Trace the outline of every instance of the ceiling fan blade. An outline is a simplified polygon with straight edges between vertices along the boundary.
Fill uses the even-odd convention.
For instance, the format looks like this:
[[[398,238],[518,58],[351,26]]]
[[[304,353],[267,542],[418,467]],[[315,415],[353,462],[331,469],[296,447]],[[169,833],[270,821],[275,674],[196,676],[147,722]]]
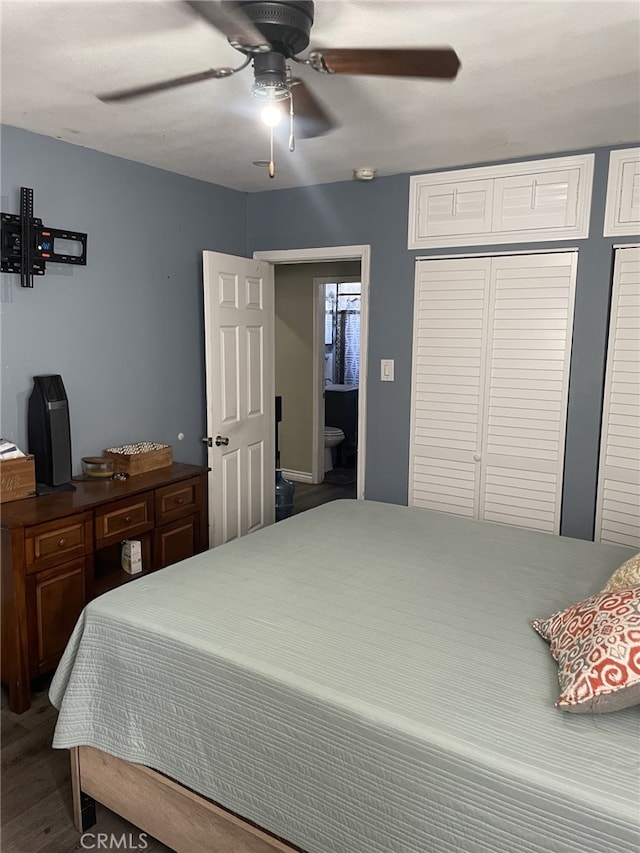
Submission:
[[[172,79],[119,91],[97,95],[98,99],[106,103],[132,100],[140,97],[210,79],[217,79],[227,77],[249,64],[251,57],[247,57],[245,63],[239,68],[216,68]]]
[[[455,78],[460,67],[459,57],[451,47],[439,48],[411,49],[337,49],[331,48],[315,50],[309,55],[310,64],[317,70],[333,73],[431,78],[451,79]]]
[[[213,0],[185,0],[186,4],[202,18],[215,27],[224,34],[232,45],[250,53],[266,52],[272,50],[271,45],[240,9],[241,4],[237,4],[229,2],[213,2]]]
[[[336,128],[338,124],[303,81],[293,77],[291,81],[291,89],[293,101],[295,137],[299,139],[319,137]]]

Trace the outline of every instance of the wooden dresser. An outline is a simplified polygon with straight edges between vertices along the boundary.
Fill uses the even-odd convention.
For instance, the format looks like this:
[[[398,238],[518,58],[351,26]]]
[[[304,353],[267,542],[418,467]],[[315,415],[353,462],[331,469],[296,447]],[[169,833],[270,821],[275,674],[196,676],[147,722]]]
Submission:
[[[82,608],[93,598],[121,584],[142,576],[127,574],[121,567],[121,541],[134,538],[142,542],[143,574],[158,570],[208,548],[207,468],[178,463],[124,480],[73,480],[76,490],[9,502],[0,506],[1,532],[1,609],[2,623],[1,668],[2,682],[9,687],[9,708],[18,714],[30,708],[30,680],[55,669]]]

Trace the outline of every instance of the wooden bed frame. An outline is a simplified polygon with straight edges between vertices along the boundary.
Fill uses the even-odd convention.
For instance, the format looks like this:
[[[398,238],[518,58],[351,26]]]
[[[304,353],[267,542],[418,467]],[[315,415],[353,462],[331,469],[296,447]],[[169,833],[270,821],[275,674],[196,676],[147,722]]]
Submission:
[[[241,818],[152,769],[117,758],[93,747],[81,746],[70,749],[74,823],[78,832],[85,833],[96,821],[95,801],[99,802],[153,837],[176,851],[211,853],[304,853],[301,848],[293,846]]]

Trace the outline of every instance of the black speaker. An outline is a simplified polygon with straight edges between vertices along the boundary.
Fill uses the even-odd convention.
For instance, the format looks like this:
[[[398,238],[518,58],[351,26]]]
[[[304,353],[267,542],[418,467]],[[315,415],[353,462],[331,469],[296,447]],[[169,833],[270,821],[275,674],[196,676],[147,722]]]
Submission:
[[[69,490],[75,488],[70,485],[71,475],[71,444],[69,411],[67,395],[60,375],[34,376],[34,387],[29,399],[28,408],[28,436],[29,452],[35,456],[35,470],[38,492],[57,490]]]

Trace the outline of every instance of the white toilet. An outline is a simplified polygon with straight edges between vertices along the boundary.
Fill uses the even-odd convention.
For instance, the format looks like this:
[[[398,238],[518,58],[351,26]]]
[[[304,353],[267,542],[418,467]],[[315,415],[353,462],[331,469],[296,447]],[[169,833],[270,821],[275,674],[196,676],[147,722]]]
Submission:
[[[325,472],[331,471],[333,468],[333,463],[332,448],[336,447],[341,444],[345,437],[343,430],[330,426],[325,426],[324,433],[325,457]]]

